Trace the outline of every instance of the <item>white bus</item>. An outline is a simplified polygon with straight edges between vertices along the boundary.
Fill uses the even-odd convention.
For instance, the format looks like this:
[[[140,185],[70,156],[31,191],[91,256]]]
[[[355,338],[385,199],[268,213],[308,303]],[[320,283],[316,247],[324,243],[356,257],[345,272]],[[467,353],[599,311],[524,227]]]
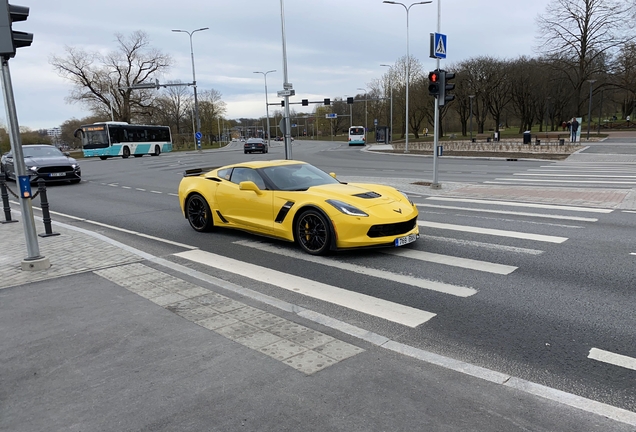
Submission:
[[[353,126],[349,128],[349,135],[348,139],[349,145],[366,145],[365,128],[362,126]]]
[[[127,159],[130,155],[138,157],[148,154],[155,156],[172,150],[171,132],[168,126],[146,125],[132,125],[125,122],[105,122],[88,125],[84,125],[75,131],[75,136],[81,138],[84,157],[99,157],[103,160],[112,157],[120,156]]]

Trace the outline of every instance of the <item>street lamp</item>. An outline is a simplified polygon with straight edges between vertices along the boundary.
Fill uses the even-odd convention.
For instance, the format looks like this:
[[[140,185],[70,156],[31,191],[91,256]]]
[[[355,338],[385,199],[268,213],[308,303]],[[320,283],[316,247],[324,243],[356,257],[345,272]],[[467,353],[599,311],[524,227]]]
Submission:
[[[390,144],[392,142],[393,120],[393,94],[392,87],[391,70],[389,70],[389,76],[390,98],[390,123],[389,140]],[[393,66],[385,64],[381,64],[380,66],[382,66],[391,68]]]
[[[409,84],[410,66],[409,43],[409,19],[408,17],[410,8],[415,5],[420,4],[425,4],[432,3],[432,1],[426,1],[414,3],[408,6],[402,3],[393,1],[386,0],[382,3],[401,5],[405,8],[406,12],[407,53],[406,60],[406,107],[405,124],[406,134],[405,149],[405,153],[408,153],[409,123]]]
[[[367,102],[367,90],[363,88],[357,88],[357,90],[361,90],[365,92],[365,145],[367,142],[368,136],[368,118],[367,113],[368,115]]]
[[[268,73],[275,72],[277,71],[275,70],[269,70],[271,71],[264,72],[256,71],[252,73],[259,74],[263,74],[265,82],[265,86],[266,108],[267,128],[267,132],[268,147],[270,143],[270,127],[268,109],[268,96],[267,85],[267,81],[266,77]]]
[[[469,95],[470,103],[470,132],[471,144],[473,140],[473,130],[472,126],[473,110],[473,100],[475,96],[476,95]]]
[[[589,79],[591,80],[587,80],[590,84],[589,96],[588,115],[587,141],[588,140],[589,142],[590,136],[590,131],[591,115],[592,99],[592,95],[593,83],[597,81],[593,79]]]
[[[191,32],[184,30],[173,29],[172,32],[180,32],[188,34],[190,39],[191,55],[192,65],[193,81],[192,85],[193,85],[194,98],[195,106],[195,113],[196,125],[195,137],[199,151],[201,151],[201,146],[200,139],[196,138],[197,134],[196,133],[200,132],[201,126],[199,115],[197,93],[197,88],[195,72],[195,66],[192,40],[192,36],[195,32],[202,31],[209,29],[208,27],[192,30]]]

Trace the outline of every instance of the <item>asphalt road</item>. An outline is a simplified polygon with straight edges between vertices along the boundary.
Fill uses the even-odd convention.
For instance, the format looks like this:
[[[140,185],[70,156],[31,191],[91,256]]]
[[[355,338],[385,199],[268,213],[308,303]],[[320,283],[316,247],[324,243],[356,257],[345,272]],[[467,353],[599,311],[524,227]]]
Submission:
[[[561,208],[525,207],[495,203],[442,202],[423,196],[412,197],[420,206],[421,240],[405,251],[416,253],[416,257],[398,255],[402,250],[341,253],[321,260],[302,254],[295,246],[238,232],[222,231],[203,235],[194,232],[180,213],[176,192],[184,168],[216,166],[243,160],[284,158],[283,147],[270,148],[270,153],[245,155],[240,147],[213,152],[164,154],[159,157],[82,161],[83,181],[80,185],[50,186],[48,192],[53,218],[106,233],[121,242],[341,320],[401,342],[636,412],[636,371],[587,358],[592,349],[612,351],[636,358],[633,300],[634,274],[634,214],[617,211],[602,213]],[[227,257],[278,272],[280,278],[291,275],[432,313],[435,317],[414,328],[285,290],[274,283],[263,283],[258,272],[238,274],[227,268],[215,266],[215,256]],[[293,156],[340,175],[431,180],[432,159],[427,157],[372,154],[339,143],[295,141]],[[484,182],[555,162],[457,159],[443,159],[439,171],[441,181]],[[210,262],[202,265],[172,255],[187,250],[183,245],[190,245],[209,253]]]

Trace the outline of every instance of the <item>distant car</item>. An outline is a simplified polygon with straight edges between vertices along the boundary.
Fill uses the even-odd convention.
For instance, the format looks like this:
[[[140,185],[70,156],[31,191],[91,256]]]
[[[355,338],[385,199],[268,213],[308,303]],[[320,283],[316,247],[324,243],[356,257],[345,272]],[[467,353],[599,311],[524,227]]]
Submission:
[[[275,138],[275,141],[283,141],[283,138],[278,136]]]
[[[265,140],[261,138],[250,138],[245,142],[244,147],[244,154],[255,152],[268,153],[268,146]]]
[[[77,183],[81,181],[81,169],[78,163],[74,158],[70,157],[69,153],[64,153],[54,146],[45,144],[37,144],[33,145],[23,145],[22,150],[27,171],[26,174],[30,176],[30,181],[34,182],[40,179],[50,182],[70,181],[72,183]],[[7,179],[15,180],[17,175],[15,171],[13,153],[12,150],[1,157],[0,165]]]
[[[344,183],[337,180],[334,173],[328,174],[307,163],[291,160],[243,162],[214,169],[200,168],[186,170],[179,186],[178,194],[182,213],[195,231],[204,232],[220,227],[233,228],[297,243],[307,254],[322,255],[334,250],[385,246],[390,247],[399,247],[416,241],[419,235],[417,206],[403,193],[392,187],[378,184]]]

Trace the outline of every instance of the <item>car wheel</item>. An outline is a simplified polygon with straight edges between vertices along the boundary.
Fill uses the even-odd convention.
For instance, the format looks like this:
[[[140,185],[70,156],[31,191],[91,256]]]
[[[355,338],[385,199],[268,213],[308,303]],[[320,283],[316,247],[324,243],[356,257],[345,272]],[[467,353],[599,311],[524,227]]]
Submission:
[[[328,253],[330,247],[331,237],[331,232],[329,223],[323,214],[315,210],[306,210],[299,216],[295,225],[295,237],[297,242],[304,251],[312,255],[324,255]]]
[[[127,158],[131,155],[130,150],[127,146],[123,148],[123,151],[122,158]]]
[[[204,232],[211,231],[213,227],[212,215],[207,201],[199,194],[194,194],[188,198],[186,205],[187,216],[190,224],[193,229],[198,232]]]
[[[102,160],[106,160],[109,158],[106,156],[100,156],[98,157]]]
[[[245,151],[244,150],[244,154],[247,154],[249,152]]]
[[[144,155],[139,154],[135,154],[132,156],[137,157],[141,157]]]
[[[159,156],[161,152],[159,146],[157,145],[156,147],[155,145],[154,152],[150,155],[155,156]]]

